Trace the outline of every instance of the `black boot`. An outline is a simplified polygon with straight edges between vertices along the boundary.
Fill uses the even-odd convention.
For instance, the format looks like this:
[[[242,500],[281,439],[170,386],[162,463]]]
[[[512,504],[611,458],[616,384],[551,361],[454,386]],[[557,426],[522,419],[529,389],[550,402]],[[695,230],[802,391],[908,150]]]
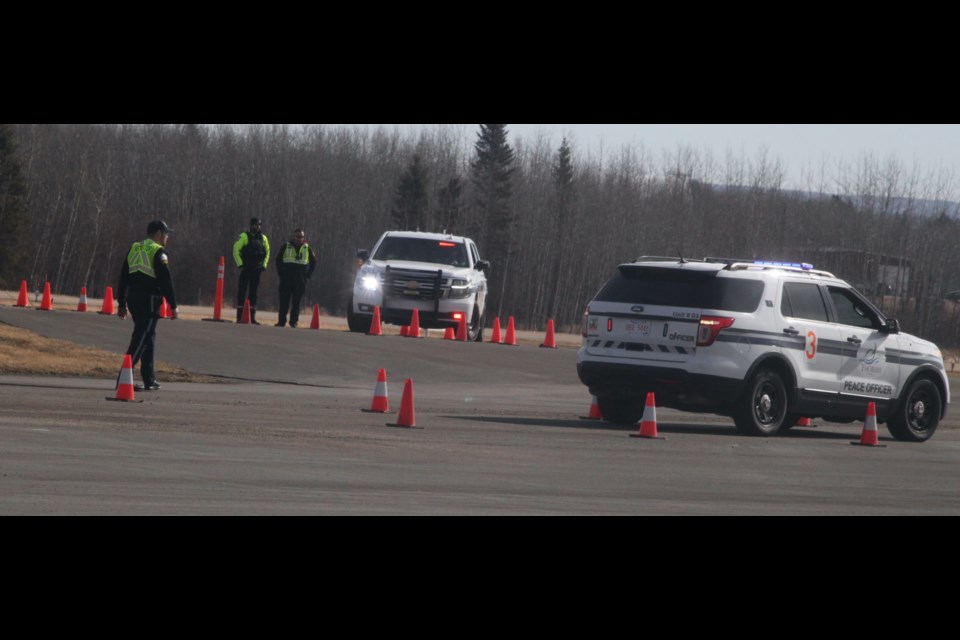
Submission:
[[[250,315],[251,319],[251,324],[260,326],[260,323],[256,321],[256,308],[251,307]]]
[[[241,306],[237,308],[236,317],[236,323],[238,324],[241,322],[243,310]]]

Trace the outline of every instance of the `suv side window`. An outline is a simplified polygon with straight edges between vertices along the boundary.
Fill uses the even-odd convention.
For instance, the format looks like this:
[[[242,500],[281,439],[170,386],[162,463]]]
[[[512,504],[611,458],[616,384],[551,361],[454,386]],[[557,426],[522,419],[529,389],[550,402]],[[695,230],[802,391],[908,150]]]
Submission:
[[[824,322],[829,321],[826,307],[822,298],[819,285],[811,283],[800,283],[788,282],[784,283],[781,307],[781,314],[786,317]]]
[[[841,324],[868,329],[880,329],[880,320],[854,293],[847,289],[840,287],[829,287],[829,293],[837,314],[837,322]]]
[[[470,246],[470,253],[471,251],[473,265],[476,265],[480,260],[479,256],[478,251],[474,243],[471,242],[469,246]]]

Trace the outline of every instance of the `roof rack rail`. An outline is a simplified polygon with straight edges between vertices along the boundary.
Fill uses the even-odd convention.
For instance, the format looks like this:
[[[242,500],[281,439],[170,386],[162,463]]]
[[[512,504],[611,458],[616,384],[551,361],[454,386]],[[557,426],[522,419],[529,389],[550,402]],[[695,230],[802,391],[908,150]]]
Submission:
[[[645,262],[643,261],[654,262],[660,261],[667,262],[703,262],[703,260],[698,259],[684,258],[680,256],[644,256],[637,257],[634,262]]]

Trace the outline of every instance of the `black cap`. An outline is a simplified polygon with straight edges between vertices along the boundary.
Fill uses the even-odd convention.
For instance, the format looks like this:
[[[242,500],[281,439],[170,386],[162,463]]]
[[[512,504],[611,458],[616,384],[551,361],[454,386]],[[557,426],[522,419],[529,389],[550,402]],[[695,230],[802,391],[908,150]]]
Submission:
[[[259,225],[263,224],[262,223],[261,219],[256,217],[252,217],[250,221],[250,226]]]
[[[147,228],[147,235],[152,235],[159,231],[169,233],[173,231],[163,220],[155,220],[150,222]]]

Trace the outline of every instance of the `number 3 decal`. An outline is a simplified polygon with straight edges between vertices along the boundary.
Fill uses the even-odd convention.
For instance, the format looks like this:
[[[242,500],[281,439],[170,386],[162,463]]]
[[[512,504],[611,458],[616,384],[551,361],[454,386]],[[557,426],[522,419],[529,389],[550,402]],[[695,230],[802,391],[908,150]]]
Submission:
[[[816,356],[817,348],[817,338],[814,332],[811,331],[807,333],[807,347],[805,353],[808,360],[812,360]]]

